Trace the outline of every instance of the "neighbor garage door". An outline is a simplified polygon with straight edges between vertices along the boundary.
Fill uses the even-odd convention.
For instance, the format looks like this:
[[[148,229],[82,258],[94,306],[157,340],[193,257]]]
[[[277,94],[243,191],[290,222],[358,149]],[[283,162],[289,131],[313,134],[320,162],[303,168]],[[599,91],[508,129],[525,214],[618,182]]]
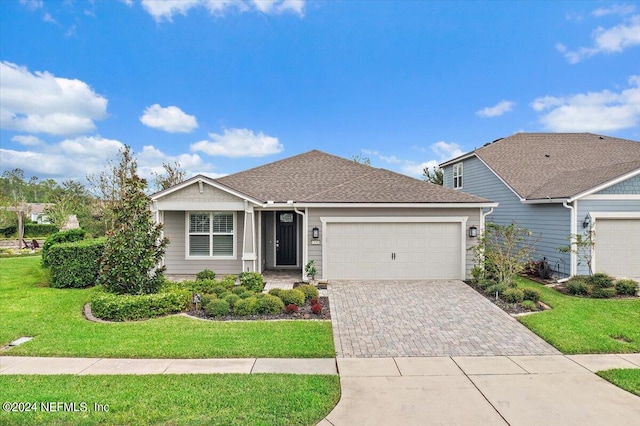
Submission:
[[[597,272],[605,272],[615,277],[624,277],[636,279],[640,279],[640,219],[597,219],[595,230],[595,268]]]
[[[333,279],[461,279],[463,264],[461,244],[461,223],[359,223],[328,223],[326,230],[326,250],[325,277]]]

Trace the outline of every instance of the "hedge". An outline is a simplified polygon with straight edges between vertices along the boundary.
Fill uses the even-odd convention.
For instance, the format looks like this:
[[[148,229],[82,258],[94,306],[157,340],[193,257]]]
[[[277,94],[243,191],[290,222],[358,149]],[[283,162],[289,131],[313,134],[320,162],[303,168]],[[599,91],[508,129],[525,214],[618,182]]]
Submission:
[[[28,237],[32,238],[34,237],[49,236],[53,234],[58,232],[58,228],[54,225],[50,224],[28,223],[24,225],[24,238]]]
[[[93,315],[104,320],[115,321],[125,321],[146,319],[179,312],[186,310],[191,301],[191,297],[190,292],[183,290],[173,292],[142,295],[118,295],[111,293],[99,293],[94,296],[91,301],[91,308]]]
[[[10,238],[14,237],[17,233],[17,225],[13,225],[8,227],[0,229],[0,235],[1,235],[6,238]]]
[[[95,285],[99,269],[99,261],[102,255],[104,249],[105,239],[100,239],[87,240],[69,243],[57,244],[49,248],[48,263],[51,274],[51,286],[58,288],[80,288]]]
[[[84,240],[86,235],[86,231],[79,229],[71,229],[73,230],[61,231],[53,234],[47,238],[43,244],[42,253],[42,265],[45,267],[49,267],[48,252],[51,247],[56,244],[66,243]]]

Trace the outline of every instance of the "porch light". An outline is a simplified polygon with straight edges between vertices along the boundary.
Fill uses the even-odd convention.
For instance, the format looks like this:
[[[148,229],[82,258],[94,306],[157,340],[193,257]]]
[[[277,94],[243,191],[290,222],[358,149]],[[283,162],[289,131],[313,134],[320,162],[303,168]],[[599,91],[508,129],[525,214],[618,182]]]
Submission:
[[[469,229],[469,237],[474,238],[478,236],[478,231],[477,227],[473,225]]]
[[[312,230],[312,235],[313,239],[318,239],[319,237],[319,229],[318,227],[314,227]]]
[[[590,224],[590,216],[587,212],[587,214],[584,219],[582,224],[583,228],[588,228]]]

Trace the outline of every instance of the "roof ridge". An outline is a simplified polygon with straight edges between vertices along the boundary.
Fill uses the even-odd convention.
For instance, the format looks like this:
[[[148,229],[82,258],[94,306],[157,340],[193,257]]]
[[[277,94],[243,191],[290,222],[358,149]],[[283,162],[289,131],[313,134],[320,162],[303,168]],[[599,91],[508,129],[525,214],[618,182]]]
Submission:
[[[364,174],[354,179],[346,181],[340,184],[313,194],[309,195],[307,198],[311,199],[320,195],[327,192],[335,190],[336,188],[340,188],[346,185],[351,184],[360,180],[365,177],[369,176],[377,170],[383,170],[385,169],[374,168],[370,166],[372,170],[371,170]]]

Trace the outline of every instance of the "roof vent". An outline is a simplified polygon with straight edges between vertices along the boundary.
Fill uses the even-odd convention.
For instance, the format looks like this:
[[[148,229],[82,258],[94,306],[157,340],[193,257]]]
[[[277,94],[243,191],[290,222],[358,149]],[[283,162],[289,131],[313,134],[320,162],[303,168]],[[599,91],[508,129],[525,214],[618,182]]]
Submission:
[[[599,136],[599,139],[602,140],[605,138],[603,136]]]
[[[547,158],[550,158],[550,154],[545,154],[546,159]]]

